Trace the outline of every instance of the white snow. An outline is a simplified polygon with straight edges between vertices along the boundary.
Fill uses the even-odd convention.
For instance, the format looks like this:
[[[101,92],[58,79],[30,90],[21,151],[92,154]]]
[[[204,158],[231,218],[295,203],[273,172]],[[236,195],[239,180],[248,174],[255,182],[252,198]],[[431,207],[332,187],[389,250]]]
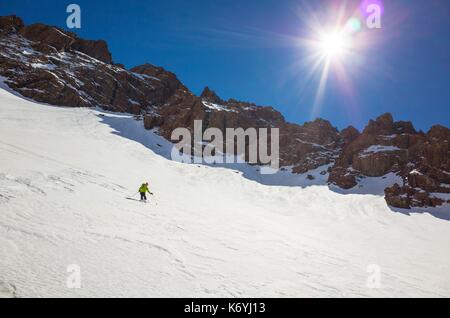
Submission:
[[[171,145],[156,134],[147,131],[130,114],[115,114],[89,109],[53,107],[30,102],[0,88],[0,297],[163,297],[334,297],[401,297],[424,296],[450,297],[450,222],[425,212],[407,214],[391,212],[381,195],[339,194],[324,185],[307,186],[304,176],[288,175],[288,171],[269,177],[282,184],[284,177],[302,179],[306,186],[288,186],[294,179],[284,185],[264,185],[247,176],[258,167],[242,168],[244,173],[230,169],[178,163],[167,159]],[[148,204],[125,199],[134,194],[141,183],[148,180],[155,195]],[[367,288],[368,270],[373,263],[381,268],[381,289]],[[72,289],[66,286],[71,274],[67,270],[73,263],[81,268],[81,289]],[[441,212],[449,213],[447,205]]]
[[[316,147],[323,148],[325,147],[322,145],[320,145],[316,143],[305,141],[299,138],[296,138],[295,140],[301,143],[305,144],[309,144]]]
[[[134,100],[130,99],[128,99],[129,103],[133,104],[134,105],[140,105],[140,103]]]
[[[396,138],[398,135],[396,134],[391,134],[393,135],[388,135],[382,136],[383,138],[388,140]]]
[[[228,107],[221,105],[213,103],[207,102],[208,101],[203,101],[203,105],[208,108],[212,110],[218,111],[235,112],[237,111],[228,108]]]
[[[430,195],[436,198],[446,201],[450,201],[450,193],[430,193]]]
[[[34,68],[44,69],[49,70],[53,70],[57,67],[53,64],[49,64],[35,63],[31,63],[30,65]]]
[[[140,79],[146,81],[144,80],[151,79],[157,81],[162,81],[159,78],[145,74],[135,73],[136,72],[131,72],[131,74]]]

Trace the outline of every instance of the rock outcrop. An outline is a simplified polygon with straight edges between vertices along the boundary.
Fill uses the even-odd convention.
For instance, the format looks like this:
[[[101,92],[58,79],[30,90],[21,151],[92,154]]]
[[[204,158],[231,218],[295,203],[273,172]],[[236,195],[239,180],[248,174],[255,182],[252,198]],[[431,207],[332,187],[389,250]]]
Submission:
[[[201,99],[206,101],[212,103],[220,104],[223,103],[222,99],[213,91],[208,87],[205,87],[203,91],[200,96]]]
[[[345,189],[350,189],[357,185],[359,177],[381,177],[390,172],[397,174],[402,180],[402,184],[395,184],[385,190],[386,200],[389,205],[399,208],[421,207],[428,206],[434,207],[447,203],[446,197],[449,192],[450,162],[450,150],[449,146],[450,138],[450,130],[441,126],[433,126],[427,134],[416,131],[411,122],[394,122],[391,114],[384,114],[375,120],[371,120],[361,135],[345,146],[335,164],[331,169],[329,181]]]
[[[0,17],[0,30],[1,34],[15,33],[24,28],[24,24],[22,20],[18,17],[13,15],[14,16],[10,16]]]

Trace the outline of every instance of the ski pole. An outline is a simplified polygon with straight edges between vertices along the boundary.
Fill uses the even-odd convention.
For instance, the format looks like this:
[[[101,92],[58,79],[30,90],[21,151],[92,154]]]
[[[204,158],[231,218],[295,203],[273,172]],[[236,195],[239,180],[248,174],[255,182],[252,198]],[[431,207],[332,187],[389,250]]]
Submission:
[[[157,207],[158,205],[158,204],[154,199],[153,202],[154,202]],[[153,193],[149,193],[153,196],[154,198],[154,194]]]

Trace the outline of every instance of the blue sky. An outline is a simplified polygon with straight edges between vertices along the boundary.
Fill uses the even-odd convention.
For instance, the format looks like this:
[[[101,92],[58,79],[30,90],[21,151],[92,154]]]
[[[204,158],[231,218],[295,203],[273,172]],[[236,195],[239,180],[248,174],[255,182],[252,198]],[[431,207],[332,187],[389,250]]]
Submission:
[[[305,1],[283,0],[170,0],[159,1],[129,0],[102,1],[80,0],[65,1],[57,0],[3,0],[0,4],[0,15],[15,14],[23,18],[26,24],[40,22],[66,28],[66,6],[71,3],[80,4],[82,11],[82,28],[75,31],[82,37],[90,39],[103,39],[107,41],[115,61],[131,67],[148,62],[173,71],[194,93],[199,94],[205,85],[213,88],[223,99],[232,98],[254,102],[260,105],[271,105],[283,113],[288,121],[302,123],[316,117],[328,119],[341,129],[351,124],[360,129],[371,119],[385,112],[391,112],[397,120],[412,120],[418,129],[428,130],[433,124],[450,125],[450,0],[385,0],[381,30],[369,30],[364,26],[356,41],[363,37],[364,46],[355,57],[344,59],[342,63],[346,76],[345,82],[333,66],[321,101],[313,112],[320,73],[315,71],[309,79],[307,75],[313,64],[304,59],[311,53],[309,48],[297,45],[296,39],[313,36],[306,24],[313,15],[324,28],[332,22],[335,7],[345,2],[349,19],[361,0],[336,1],[330,0]]]

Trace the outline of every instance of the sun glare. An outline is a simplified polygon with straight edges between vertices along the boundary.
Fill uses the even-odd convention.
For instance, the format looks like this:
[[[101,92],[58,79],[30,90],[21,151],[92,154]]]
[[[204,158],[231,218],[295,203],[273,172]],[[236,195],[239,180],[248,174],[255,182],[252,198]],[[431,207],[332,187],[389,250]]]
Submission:
[[[355,74],[368,64],[365,50],[373,39],[369,37],[366,29],[363,24],[366,16],[360,14],[359,7],[352,7],[345,1],[330,1],[330,7],[317,13],[314,6],[302,5],[298,12],[301,25],[300,36],[294,40],[299,49],[300,58],[296,65],[301,73],[301,96],[308,97],[306,90],[310,88],[310,82],[317,86],[314,93],[314,97],[311,109],[311,120],[319,116],[329,82],[332,81],[341,92],[348,102],[345,106],[353,109],[357,107],[356,99],[357,95],[357,89],[353,82]],[[364,4],[375,2],[381,3],[382,0],[364,0]]]
[[[350,49],[349,44],[350,44],[348,39],[345,35],[341,33],[336,32],[329,34],[323,36],[320,42],[320,48],[324,56],[328,58],[338,58],[342,57],[345,52]]]

